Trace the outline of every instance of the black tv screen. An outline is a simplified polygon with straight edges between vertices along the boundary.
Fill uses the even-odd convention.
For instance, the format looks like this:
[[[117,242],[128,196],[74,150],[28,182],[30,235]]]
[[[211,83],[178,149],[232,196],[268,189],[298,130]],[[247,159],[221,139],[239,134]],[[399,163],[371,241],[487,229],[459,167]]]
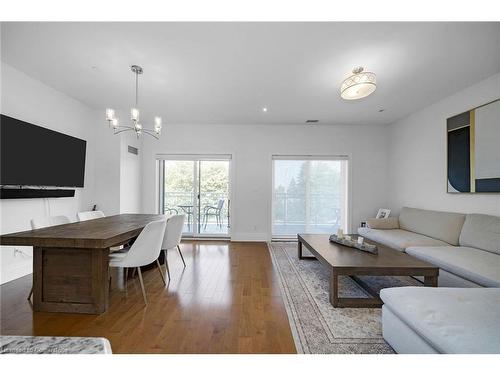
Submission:
[[[86,147],[86,141],[22,121],[5,115],[1,115],[0,122],[0,165],[1,185],[24,185],[70,187],[84,187],[84,182]]]

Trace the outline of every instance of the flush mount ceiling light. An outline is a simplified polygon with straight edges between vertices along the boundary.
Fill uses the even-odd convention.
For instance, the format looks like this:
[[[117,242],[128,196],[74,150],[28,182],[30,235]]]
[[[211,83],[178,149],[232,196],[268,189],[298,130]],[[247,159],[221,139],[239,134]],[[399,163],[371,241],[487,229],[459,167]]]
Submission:
[[[110,108],[106,109],[106,119],[108,122],[109,126],[113,128],[115,135],[126,131],[135,131],[138,138],[143,132],[157,139],[158,139],[161,133],[162,125],[162,119],[158,116],[154,118],[154,129],[152,130],[145,129],[139,121],[138,96],[138,79],[139,75],[143,73],[143,68],[137,65],[132,65],[131,70],[135,75],[135,107],[131,109],[131,116],[132,126],[120,126],[118,118],[115,117],[115,111]]]
[[[371,72],[366,72],[363,67],[357,67],[352,70],[353,75],[350,76],[343,81],[341,85],[340,93],[342,98],[346,100],[353,100],[360,99],[366,97],[375,91],[376,87],[376,77],[375,73]]]

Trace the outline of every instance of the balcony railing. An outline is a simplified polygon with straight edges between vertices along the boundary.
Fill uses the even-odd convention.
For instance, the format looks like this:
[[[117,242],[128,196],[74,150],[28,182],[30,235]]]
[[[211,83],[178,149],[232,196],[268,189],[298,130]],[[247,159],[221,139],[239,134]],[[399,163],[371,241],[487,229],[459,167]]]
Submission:
[[[341,219],[341,197],[339,194],[317,193],[310,193],[307,197],[302,194],[278,193],[274,193],[273,206],[273,224],[305,224],[306,222],[310,225],[340,225]]]
[[[192,216],[196,214],[198,210],[197,204],[198,204],[197,200],[193,192],[165,191],[164,196],[164,213],[169,214],[186,214],[191,216],[190,220],[193,220]],[[224,202],[220,216],[222,221],[227,227],[228,221],[228,207],[229,203],[227,193],[225,192],[204,192],[200,194],[200,221],[204,220],[203,214],[205,207],[217,207],[219,200],[224,198]],[[214,216],[208,216],[206,221],[210,224],[217,223],[217,218]]]
[[[302,194],[274,193],[273,206],[273,232],[285,234],[302,232],[308,230],[312,232],[334,232],[341,224],[341,194],[333,194],[315,193],[309,194],[307,198]],[[218,233],[226,230],[229,225],[228,208],[229,203],[227,193],[223,192],[205,192],[200,195],[200,231],[208,233]],[[193,192],[166,191],[164,197],[164,213],[177,214],[187,214],[190,218],[191,226],[198,209],[193,203],[197,201]],[[221,220],[223,228],[221,228],[215,216],[207,216],[207,227],[204,226],[203,209],[209,206],[216,207],[219,199],[224,199],[224,204],[221,213]]]

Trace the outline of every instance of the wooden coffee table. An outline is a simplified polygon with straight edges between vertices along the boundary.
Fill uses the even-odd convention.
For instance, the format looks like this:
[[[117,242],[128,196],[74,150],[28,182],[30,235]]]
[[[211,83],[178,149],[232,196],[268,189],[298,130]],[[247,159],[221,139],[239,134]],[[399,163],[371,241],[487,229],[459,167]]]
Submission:
[[[377,292],[356,276],[366,275],[375,276],[424,276],[424,286],[437,287],[439,268],[429,263],[422,261],[404,253],[372,241],[366,241],[372,244],[376,244],[378,248],[378,254],[373,254],[361,251],[357,249],[330,242],[329,235],[303,234],[298,234],[298,259],[317,259],[331,270],[330,283],[330,302],[335,307],[349,307],[356,308],[379,307],[383,304]],[[339,298],[338,293],[338,279],[339,275],[349,276],[368,293],[373,297],[370,298]],[[302,253],[304,245],[315,257],[304,257]],[[355,239],[358,235],[350,235]]]

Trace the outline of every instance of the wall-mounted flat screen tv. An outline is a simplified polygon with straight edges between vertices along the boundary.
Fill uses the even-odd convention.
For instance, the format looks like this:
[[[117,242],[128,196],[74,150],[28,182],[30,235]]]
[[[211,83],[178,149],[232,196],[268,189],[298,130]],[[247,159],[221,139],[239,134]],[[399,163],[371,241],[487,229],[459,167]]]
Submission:
[[[5,115],[1,115],[0,122],[0,185],[19,185],[42,186],[73,187],[83,187],[84,183],[86,148],[86,141],[13,118]]]

